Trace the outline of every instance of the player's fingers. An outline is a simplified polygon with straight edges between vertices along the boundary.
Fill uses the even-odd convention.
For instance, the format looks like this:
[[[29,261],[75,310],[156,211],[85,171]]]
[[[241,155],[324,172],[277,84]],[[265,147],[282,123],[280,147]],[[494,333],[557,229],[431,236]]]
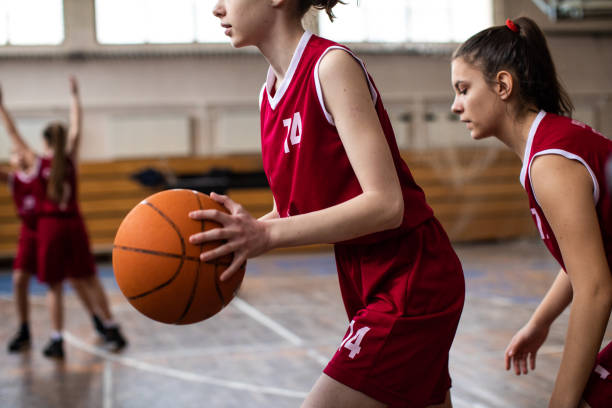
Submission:
[[[512,351],[507,349],[505,353],[504,354],[505,366],[506,370],[510,370],[511,366],[512,355]]]
[[[244,255],[240,255],[242,256],[235,256],[232,262],[228,268],[222,273],[219,279],[223,282],[230,279],[242,266],[246,260],[246,256]]]
[[[229,197],[225,195],[221,195],[213,192],[212,191],[210,197],[215,201],[222,205],[230,211],[230,213],[234,214],[238,212],[242,209],[242,206],[234,201]]]
[[[530,367],[532,371],[535,370],[536,364],[536,353],[531,353],[529,359],[530,363]]]
[[[520,367],[522,374],[526,374],[528,373],[527,360],[527,356],[525,355],[523,355],[520,360]]]
[[[189,212],[189,217],[195,220],[208,220],[215,221],[219,223],[224,225],[228,223],[232,220],[232,216],[222,211],[217,210],[213,209],[207,209],[205,210],[197,210]]]
[[[234,243],[228,242],[216,248],[202,253],[200,256],[201,261],[207,262],[215,259],[232,253],[236,251],[237,247]]]
[[[515,355],[513,359],[514,370],[516,375],[520,375],[521,373],[520,359],[519,357]]]
[[[223,228],[215,228],[210,230],[201,232],[194,234],[189,237],[189,242],[194,245],[203,244],[212,241],[217,241],[230,238],[234,235],[229,229]]]

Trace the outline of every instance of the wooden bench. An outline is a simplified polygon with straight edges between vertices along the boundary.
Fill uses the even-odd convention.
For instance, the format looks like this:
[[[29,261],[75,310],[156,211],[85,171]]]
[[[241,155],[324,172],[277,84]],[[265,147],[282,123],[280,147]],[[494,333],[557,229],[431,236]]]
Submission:
[[[428,202],[454,242],[464,241],[496,239],[535,236],[536,232],[531,220],[526,197],[518,180],[521,164],[519,159],[511,152],[501,149],[493,151],[489,149],[449,149],[421,152],[404,152],[403,156],[408,164],[415,179],[425,192]],[[79,167],[79,199],[95,252],[104,254],[110,252],[116,231],[124,216],[140,201],[157,190],[144,187],[131,178],[134,173],[148,167],[184,174],[204,173],[214,168],[226,168],[235,171],[261,171],[261,157],[257,155],[237,155],[224,157],[202,158],[189,157],[158,160],[129,160],[98,162],[84,162]],[[0,190],[0,256],[11,257],[15,250],[19,224],[8,190],[4,188]],[[269,188],[232,189],[226,193],[257,218],[271,210],[273,201]],[[320,248],[322,246],[311,246],[306,248]]]

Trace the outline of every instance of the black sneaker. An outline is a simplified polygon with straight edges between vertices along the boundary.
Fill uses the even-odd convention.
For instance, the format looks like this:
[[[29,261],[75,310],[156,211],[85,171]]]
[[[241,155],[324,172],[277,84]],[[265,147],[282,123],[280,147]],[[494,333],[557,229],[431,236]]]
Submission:
[[[105,348],[110,351],[117,352],[124,348],[127,344],[126,340],[121,333],[119,327],[112,327],[110,328],[106,328],[105,333]]]
[[[100,318],[96,315],[94,314],[92,315],[93,325],[95,330],[98,335],[103,339],[105,338],[106,332],[104,325]]]
[[[55,340],[51,339],[43,351],[44,356],[49,358],[64,359],[63,341],[61,338]]]
[[[21,329],[10,341],[7,348],[9,353],[15,353],[19,352],[24,351],[30,348],[31,344],[30,335],[28,330]]]

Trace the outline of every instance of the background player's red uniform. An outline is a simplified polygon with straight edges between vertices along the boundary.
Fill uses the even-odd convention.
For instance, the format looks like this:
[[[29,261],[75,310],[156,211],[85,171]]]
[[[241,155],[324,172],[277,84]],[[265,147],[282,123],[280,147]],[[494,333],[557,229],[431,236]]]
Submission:
[[[425,200],[424,193],[414,181],[408,168],[401,158],[390,122],[377,90],[361,61],[355,57],[364,69],[375,107],[395,164],[404,199],[404,215],[401,227],[334,244],[341,290],[350,325],[346,337],[325,370],[327,375],[394,407],[418,407],[442,402],[450,385],[448,370],[448,354],[458,323],[464,301],[464,282],[460,263],[453,250],[445,233]],[[261,94],[261,128],[263,161],[280,217],[288,217],[323,209],[349,200],[362,192],[331,116],[325,109],[318,73],[319,61],[331,49],[341,49],[354,55],[345,47],[306,32],[298,45],[284,81],[274,94],[274,75],[271,68]]]
[[[37,212],[36,184],[40,166],[40,160],[37,159],[32,172],[28,174],[18,171],[10,173],[8,183],[17,214],[21,222],[16,255],[13,264],[13,269],[31,273],[36,273],[36,248],[37,238],[36,234]]]
[[[88,235],[77,202],[77,187],[76,170],[72,161],[67,158],[63,198],[57,203],[48,198],[46,193],[51,168],[52,158],[48,157],[42,157],[37,186],[40,199],[40,208],[37,226],[38,240],[37,254],[38,258],[37,276],[39,280],[50,284],[60,281],[66,277],[75,278],[90,276],[95,273],[95,264],[90,248]]]
[[[593,197],[601,231],[604,247],[608,261],[608,265],[612,265],[612,198],[608,189],[605,176],[605,168],[607,160],[612,152],[612,141],[608,139],[588,126],[576,120],[541,111],[531,127],[526,147],[520,179],[528,195],[531,212],[542,239],[551,253],[565,270],[565,265],[555,236],[536,197],[531,185],[530,170],[533,159],[541,155],[556,154],[581,163],[585,166],[591,176],[594,186]],[[594,408],[612,407],[612,346],[611,342],[599,353],[596,365],[585,391],[585,400]]]

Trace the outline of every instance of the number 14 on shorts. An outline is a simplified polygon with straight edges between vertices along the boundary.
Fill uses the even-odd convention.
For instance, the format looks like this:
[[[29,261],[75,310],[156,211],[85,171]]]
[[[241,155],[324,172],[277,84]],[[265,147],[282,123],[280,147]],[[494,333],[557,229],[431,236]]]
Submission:
[[[370,329],[369,327],[365,326],[361,328],[354,334],[354,325],[355,321],[353,320],[350,324],[349,329],[349,333],[345,337],[338,349],[339,351],[343,347],[350,351],[349,358],[353,359],[361,351],[361,347],[360,345],[364,337]]]

